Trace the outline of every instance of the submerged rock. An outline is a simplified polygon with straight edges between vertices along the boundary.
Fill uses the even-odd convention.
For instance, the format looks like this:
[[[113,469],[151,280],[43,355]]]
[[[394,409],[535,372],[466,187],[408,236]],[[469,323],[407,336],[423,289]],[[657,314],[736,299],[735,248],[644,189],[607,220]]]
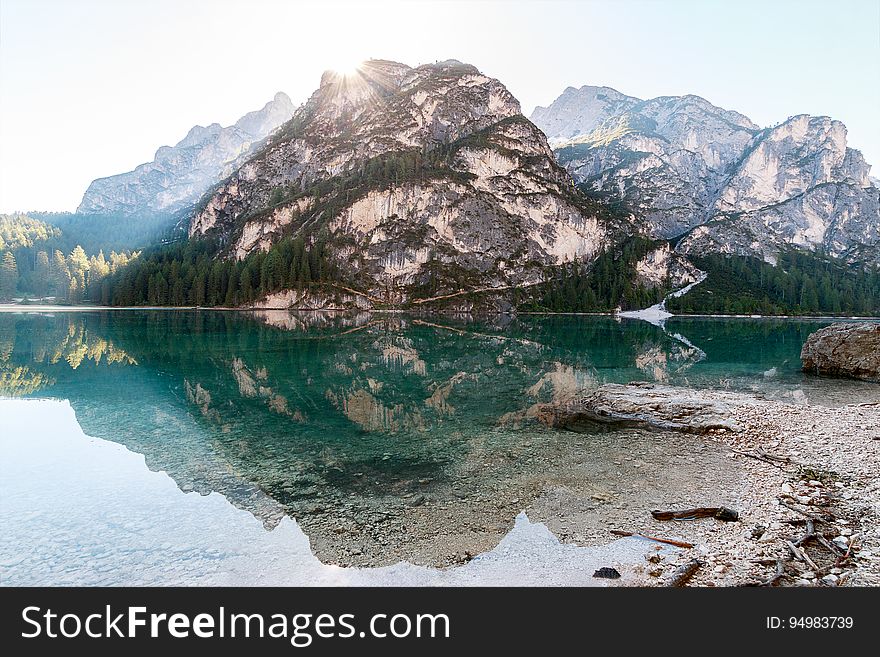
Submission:
[[[598,423],[641,426],[694,433],[705,433],[713,429],[742,430],[735,422],[729,393],[696,390],[688,388],[656,385],[647,383],[631,383],[627,385],[606,384],[580,398],[559,404],[549,404],[541,407],[537,415],[539,420],[553,427],[576,430],[586,423]]]
[[[859,323],[836,323],[812,333],[808,338],[801,351],[802,368],[806,372],[855,378],[880,382],[880,323],[863,322]]]

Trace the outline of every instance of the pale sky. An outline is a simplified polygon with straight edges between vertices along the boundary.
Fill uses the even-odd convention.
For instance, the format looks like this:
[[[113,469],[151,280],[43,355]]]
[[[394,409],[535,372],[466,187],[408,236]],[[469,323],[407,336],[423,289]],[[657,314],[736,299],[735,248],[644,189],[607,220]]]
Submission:
[[[346,67],[371,57],[397,60],[411,65],[453,58],[470,63],[506,84],[528,115],[536,105],[549,105],[567,86],[606,85],[641,98],[692,93],[745,114],[760,125],[771,125],[797,113],[824,114],[841,120],[849,127],[849,144],[861,150],[880,176],[880,0],[610,0],[537,2],[421,1],[302,2],[274,0],[0,0],[0,212],[35,210],[74,210],[92,179],[126,171],[152,159],[158,146],[177,143],[194,124],[231,123],[246,112],[260,107],[282,89],[299,105],[317,86],[323,69]]]

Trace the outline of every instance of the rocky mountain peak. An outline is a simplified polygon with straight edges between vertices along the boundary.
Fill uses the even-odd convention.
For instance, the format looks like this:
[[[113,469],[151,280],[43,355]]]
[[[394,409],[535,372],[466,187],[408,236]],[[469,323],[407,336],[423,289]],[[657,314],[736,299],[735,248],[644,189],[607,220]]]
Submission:
[[[610,87],[585,85],[579,88],[569,87],[548,107],[537,106],[530,117],[545,133],[554,145],[589,133],[610,117],[625,112],[641,101],[637,98],[628,96]]]
[[[172,213],[194,204],[209,187],[226,176],[246,159],[260,141],[291,117],[295,109],[290,97],[279,91],[263,108],[247,113],[231,126],[224,127],[217,123],[212,123],[207,126],[195,125],[175,146],[162,146],[157,150],[153,161],[139,166],[132,171],[92,181],[76,211],[89,214],[125,214]]]
[[[261,139],[290,118],[293,114],[296,108],[287,94],[279,91],[262,109],[247,113],[235,122],[235,127],[247,134],[255,139]]]
[[[718,120],[726,121],[734,127],[755,131],[759,130],[759,126],[755,125],[748,117],[737,112],[719,107],[698,95],[689,94],[682,96],[665,96],[645,101],[639,110],[645,113],[662,115],[667,117],[681,115],[696,115],[700,114],[714,117]]]
[[[320,133],[322,139],[361,132],[368,132],[390,118],[400,122],[399,139],[413,146],[421,146],[456,138],[486,118],[494,120],[521,113],[519,104],[499,82],[483,75],[475,67],[452,60],[423,65],[415,68],[396,62],[384,60],[370,60],[362,63],[354,72],[342,73],[328,70],[322,75],[320,85],[304,106],[298,120],[308,123],[308,132]]]
[[[844,183],[868,188],[870,166],[865,162],[860,152],[847,147],[847,130],[843,123],[826,116],[813,116],[802,114],[790,118],[779,125],[761,133],[735,173],[729,178],[716,206],[719,210],[728,211],[742,210],[749,211],[788,200],[820,185],[832,183]]]
[[[167,152],[177,148],[188,148],[194,146],[203,144],[207,141],[214,138],[223,129],[220,124],[215,122],[207,126],[196,125],[192,127],[184,138],[173,147],[169,146],[162,146],[157,150],[156,159],[158,159],[160,152]]]
[[[846,127],[839,121],[823,116],[797,115],[763,131],[743,114],[715,106],[697,95],[665,96],[643,101],[610,95],[596,87],[566,90],[549,108],[537,108],[532,117],[557,147],[557,157],[579,183],[609,200],[622,201],[642,221],[645,231],[659,238],[683,237],[678,248],[682,252],[699,253],[710,250],[758,256],[772,261],[781,248],[817,249],[853,260],[880,261],[880,198],[869,177],[870,168],[858,150],[848,147]]]
[[[414,67],[383,60],[370,60],[353,73],[325,72],[314,94],[269,141],[205,200],[192,217],[189,234],[194,237],[209,233],[220,236],[229,256],[241,259],[256,251],[266,251],[285,236],[298,236],[313,244],[325,239],[334,264],[374,295],[410,295],[416,289],[458,292],[456,285],[499,285],[539,281],[545,266],[592,259],[599,250],[607,228],[584,205],[564,170],[557,166],[544,134],[520,113],[520,104],[500,82],[459,61],[450,60]]]
[[[388,98],[399,91],[402,81],[413,70],[408,66],[396,62],[381,60],[369,60],[360,64],[354,71],[342,72],[330,70],[324,72],[321,78],[319,87],[312,95],[305,105],[305,111],[310,114],[310,120],[316,124],[321,124],[324,129],[333,128],[336,123],[345,124],[355,120],[365,111],[382,106]]]
[[[499,81],[481,74],[475,67],[452,60],[413,67],[386,60],[371,60],[363,63],[352,73],[324,72],[319,86],[306,102],[258,154],[235,174],[234,179],[246,180],[248,200],[236,210],[238,200],[224,204],[226,221],[231,221],[243,208],[266,207],[282,187],[287,194],[306,189],[321,180],[349,172],[386,153],[415,150],[424,153],[484,129],[506,118],[520,116],[520,104]],[[202,233],[213,227],[217,219],[213,198],[191,223],[190,233]]]

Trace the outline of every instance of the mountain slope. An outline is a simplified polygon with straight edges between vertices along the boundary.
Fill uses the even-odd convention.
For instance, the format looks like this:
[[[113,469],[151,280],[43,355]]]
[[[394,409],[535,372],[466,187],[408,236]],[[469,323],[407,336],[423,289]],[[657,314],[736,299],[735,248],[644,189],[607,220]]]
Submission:
[[[859,151],[846,147],[846,128],[842,123],[828,118],[799,115],[776,127],[763,131],[750,146],[748,153],[726,179],[716,199],[707,224],[693,231],[678,245],[683,253],[698,253],[706,249],[761,257],[772,262],[779,251],[787,246],[808,250],[816,250],[852,261],[880,263],[880,192],[868,179],[869,168]]]
[[[292,116],[295,108],[287,95],[280,92],[261,109],[248,113],[231,126],[223,127],[216,123],[210,125],[193,127],[184,138],[174,146],[164,146],[158,149],[153,161],[139,166],[130,172],[98,179],[91,183],[76,211],[81,214],[142,214],[154,212],[170,213],[193,204],[211,186],[237,168],[260,141]]]
[[[391,302],[541,281],[546,267],[575,261],[590,262],[612,236],[613,223],[574,189],[571,179],[557,164],[543,134],[521,114],[519,104],[501,83],[480,73],[476,68],[453,60],[413,68],[394,62],[373,59],[349,77],[327,72],[311,98],[258,152],[204,198],[190,219],[190,237],[212,236],[225,246],[227,255],[240,260],[255,252],[266,251],[285,236],[299,235],[310,245],[322,244],[333,268],[366,293]]]
[[[579,89],[569,86],[549,108],[536,107],[530,119],[543,130],[554,146],[576,137],[590,133],[608,118],[625,113],[641,101],[637,98],[627,96],[609,87],[584,86]]]
[[[548,108],[536,108],[533,118],[557,146],[557,158],[588,190],[607,200],[624,203],[643,224],[646,232],[660,238],[680,238],[678,252],[696,255],[708,251],[752,255],[772,261],[788,247],[820,251],[854,262],[880,263],[880,193],[867,176],[870,168],[857,150],[847,147],[845,125],[826,117],[795,116],[775,127],[761,130],[742,114],[719,108],[696,96],[664,97],[641,101],[604,88],[584,87],[579,90],[569,88]]]

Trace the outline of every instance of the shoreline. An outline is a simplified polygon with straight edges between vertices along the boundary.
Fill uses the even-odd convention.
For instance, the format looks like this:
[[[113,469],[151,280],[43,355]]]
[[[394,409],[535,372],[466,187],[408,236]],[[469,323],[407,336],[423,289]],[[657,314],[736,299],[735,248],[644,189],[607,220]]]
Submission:
[[[646,535],[672,537],[694,544],[693,548],[676,551],[670,558],[646,556],[645,572],[658,584],[677,567],[698,559],[702,564],[692,582],[695,586],[880,586],[880,385],[872,401],[832,407],[795,404],[766,399],[753,394],[711,390],[693,390],[697,398],[718,403],[738,430],[712,429],[702,434],[691,434],[692,440],[722,452],[727,465],[705,462],[709,476],[718,482],[709,495],[687,480],[675,494],[678,504],[659,508],[674,509],[727,506],[739,512],[738,522],[724,522],[711,518],[674,522],[652,519],[648,505],[625,529]],[[683,434],[657,430],[657,441]],[[738,481],[730,481],[730,470],[737,470]],[[576,521],[576,513],[561,522]],[[543,520],[540,513],[529,516]]]
[[[505,472],[504,483],[479,484],[473,476],[465,491],[453,490],[436,498],[440,505],[415,502],[391,514],[373,517],[376,543],[368,546],[346,518],[323,515],[299,519],[319,559],[342,566],[377,567],[400,561],[445,568],[466,563],[474,556],[493,547],[509,528],[504,519],[524,512],[532,522],[543,523],[561,543],[579,548],[604,549],[616,539],[611,530],[631,532],[644,561],[628,568],[628,576],[640,586],[665,586],[679,567],[698,559],[703,563],[689,585],[710,587],[769,586],[879,586],[880,578],[880,386],[869,402],[831,407],[779,401],[744,392],[692,389],[695,395],[722,403],[739,430],[715,429],[702,434],[627,427],[598,433],[554,429],[515,448],[517,466]],[[711,518],[677,522],[654,520],[650,511],[722,506],[738,511],[738,522],[724,522]],[[691,548],[673,548],[638,536],[658,537],[691,543]],[[407,545],[397,545],[395,533],[385,533],[398,522],[408,529]],[[528,413],[512,422],[534,421]],[[800,558],[793,556],[788,543],[796,546]],[[475,469],[487,468],[488,463],[473,463]],[[775,578],[780,563],[783,575]]]
[[[558,312],[520,311],[511,313],[499,312],[467,312],[437,311],[425,313],[414,309],[402,308],[363,309],[345,308],[321,308],[255,307],[158,306],[124,306],[28,304],[0,304],[0,313],[31,312],[89,312],[112,311],[167,311],[172,312],[185,311],[228,312],[283,311],[293,313],[345,313],[360,312],[382,314],[442,315],[512,316],[522,315],[530,316],[615,317],[622,319],[633,319],[649,321],[639,316],[616,312]],[[776,319],[848,321],[880,321],[880,316],[820,315],[767,315],[690,313],[692,314],[671,314],[663,320],[695,318],[741,319]],[[640,311],[624,311],[635,313]]]

